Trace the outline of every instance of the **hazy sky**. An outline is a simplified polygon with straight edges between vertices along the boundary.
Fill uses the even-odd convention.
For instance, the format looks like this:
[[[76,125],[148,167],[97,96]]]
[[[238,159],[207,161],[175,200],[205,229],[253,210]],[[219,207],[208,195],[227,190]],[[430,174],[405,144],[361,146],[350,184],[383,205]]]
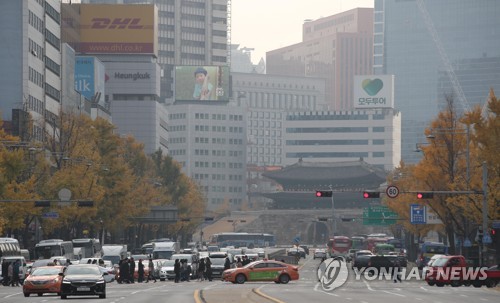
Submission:
[[[262,56],[265,61],[265,52],[279,48],[298,43],[302,41],[302,27],[304,20],[309,19],[315,20],[320,18],[329,16],[358,7],[374,7],[374,0],[232,0],[231,30],[231,44],[240,44],[240,48],[245,47],[256,49],[252,53],[252,62],[257,63]]]

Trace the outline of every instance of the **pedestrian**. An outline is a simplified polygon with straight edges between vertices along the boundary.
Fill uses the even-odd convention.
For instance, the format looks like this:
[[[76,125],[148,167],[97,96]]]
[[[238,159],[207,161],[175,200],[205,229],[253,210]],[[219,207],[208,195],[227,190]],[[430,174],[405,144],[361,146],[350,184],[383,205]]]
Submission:
[[[201,258],[199,262],[198,271],[198,279],[199,281],[203,281],[204,279],[205,266],[205,262],[204,258]]]
[[[225,260],[224,266],[224,270],[230,269],[231,265],[231,260],[230,262],[229,257],[226,257]]]
[[[210,281],[212,281],[212,276],[211,261],[209,257],[206,257],[205,262],[205,268],[207,279]]]
[[[129,278],[129,267],[128,260],[127,258],[123,258],[125,259],[121,260],[121,264],[119,266],[120,279],[119,279],[121,283],[130,283]]]
[[[399,259],[397,257],[394,262],[393,273],[393,282],[396,283],[397,283],[398,280],[401,284],[402,283],[401,274],[401,264]]]
[[[70,258],[66,259],[66,266],[71,265],[72,265],[72,263],[70,259],[68,259]],[[104,266],[104,261],[101,259],[101,260],[103,263],[103,265],[100,266]]]
[[[132,256],[129,260],[129,269],[130,281],[131,283],[135,283],[134,278],[135,280],[134,274],[135,276],[135,268],[136,266],[135,261],[133,257]]]
[[[175,259],[174,267],[175,279],[175,283],[179,283],[180,277],[180,264],[179,259]]]
[[[151,258],[149,259],[148,268],[148,276],[146,282],[147,284],[149,281],[150,280],[154,280],[154,283],[157,283],[156,278],[154,274],[154,264]]]
[[[18,260],[16,260],[13,265],[12,284],[12,286],[19,286],[19,282],[20,265],[20,261]]]
[[[11,263],[13,262],[9,263],[7,272],[8,276],[8,280],[11,286],[14,286],[13,281],[13,263]]]
[[[142,283],[144,279],[144,265],[141,258],[140,260],[139,258],[138,267],[138,283]]]
[[[9,277],[8,274],[9,263],[5,260],[3,260],[1,269],[2,275],[3,278],[2,283],[4,286],[8,286],[10,283]]]
[[[238,257],[237,260],[236,264],[238,268],[243,267],[242,261],[240,257]]]

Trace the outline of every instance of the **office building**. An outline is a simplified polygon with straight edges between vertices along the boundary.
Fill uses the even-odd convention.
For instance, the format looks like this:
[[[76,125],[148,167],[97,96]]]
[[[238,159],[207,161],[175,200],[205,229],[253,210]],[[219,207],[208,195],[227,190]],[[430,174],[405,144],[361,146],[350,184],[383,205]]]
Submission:
[[[395,92],[395,108],[402,112],[402,160],[407,163],[417,163],[422,155],[414,152],[416,144],[425,142],[424,130],[437,115],[444,104],[446,97],[452,96],[459,112],[485,103],[490,89],[500,90],[500,37],[498,13],[500,12],[500,1],[492,0],[471,1],[467,0],[421,0],[417,1],[375,0],[374,5],[374,71],[375,75],[394,74],[396,79]],[[460,87],[467,102],[463,102],[458,92]],[[454,74],[458,86],[451,81],[450,74]]]
[[[32,140],[43,141],[46,133],[52,133],[52,126],[61,109],[61,81],[60,0],[19,0],[17,1],[0,1],[0,39],[2,43],[0,50],[0,65],[2,69],[0,76],[0,90],[2,94],[0,98],[2,117],[14,135],[19,135],[22,140]],[[28,133],[29,128],[33,131]]]
[[[373,8],[357,8],[342,13],[312,21],[308,21],[303,24],[303,37],[301,42],[275,50],[270,51],[266,53],[266,66],[267,74],[305,76],[326,78],[326,94],[325,98],[331,110],[352,110],[353,79],[355,75],[366,75],[372,73],[373,49]]]

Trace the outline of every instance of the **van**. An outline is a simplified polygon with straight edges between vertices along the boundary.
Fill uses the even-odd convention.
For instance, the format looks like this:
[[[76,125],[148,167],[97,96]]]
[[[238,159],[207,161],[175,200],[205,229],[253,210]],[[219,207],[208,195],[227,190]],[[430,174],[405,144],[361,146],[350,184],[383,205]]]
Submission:
[[[3,264],[4,260],[5,261],[9,264],[16,262],[14,261],[18,261],[20,262],[19,275],[19,279],[22,285],[22,283],[23,283],[27,273],[27,264],[25,258],[22,256],[9,256],[7,257],[2,257],[0,260],[0,264]]]

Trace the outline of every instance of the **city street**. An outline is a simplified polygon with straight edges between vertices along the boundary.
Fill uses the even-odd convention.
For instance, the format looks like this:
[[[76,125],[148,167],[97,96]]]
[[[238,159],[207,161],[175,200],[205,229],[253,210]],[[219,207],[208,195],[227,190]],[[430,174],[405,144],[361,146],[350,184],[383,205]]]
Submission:
[[[273,283],[253,282],[240,285],[220,281],[206,282],[191,281],[176,284],[171,281],[152,283],[118,284],[114,282],[107,285],[107,299],[101,299],[97,297],[69,297],[70,302],[88,302],[94,300],[101,302],[125,302],[129,303],[142,302],[204,302],[208,303],[235,302],[285,302],[296,303],[337,301],[346,302],[391,302],[395,301],[416,302],[448,302],[452,303],[465,302],[497,302],[500,294],[499,288],[487,289],[489,288],[460,287],[454,288],[447,286],[441,288],[428,286],[425,282],[413,280],[395,284],[391,281],[368,281],[364,280],[354,281],[354,274],[350,273],[348,281],[341,287],[331,292],[325,292],[317,281],[316,270],[320,261],[309,258],[301,262],[300,280],[283,285]],[[24,297],[20,287],[0,287],[0,302],[46,302],[59,301],[60,297],[51,295]]]

